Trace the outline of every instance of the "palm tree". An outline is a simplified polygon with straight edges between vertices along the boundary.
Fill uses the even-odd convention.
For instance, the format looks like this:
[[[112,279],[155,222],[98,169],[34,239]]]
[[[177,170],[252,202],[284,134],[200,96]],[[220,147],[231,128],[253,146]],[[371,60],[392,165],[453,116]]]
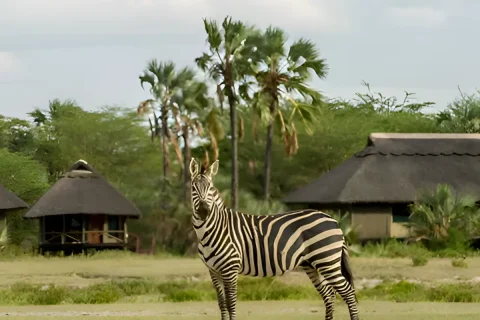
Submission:
[[[142,88],[145,82],[150,85],[150,91],[153,97],[140,103],[138,110],[140,114],[145,113],[153,104],[157,103],[160,115],[157,117],[154,111],[154,125],[149,119],[152,131],[152,139],[161,135],[162,147],[163,175],[163,184],[162,191],[165,196],[166,184],[169,167],[169,153],[168,142],[176,143],[175,137],[171,133],[168,121],[171,113],[171,100],[174,95],[185,87],[194,77],[194,72],[190,67],[185,67],[179,71],[176,70],[176,66],[172,61],[162,62],[158,62],[155,58],[148,62],[143,74],[139,77]]]
[[[192,81],[179,93],[172,97],[172,109],[174,116],[174,120],[176,129],[183,141],[184,146],[183,159],[183,167],[182,171],[184,179],[184,200],[188,203],[191,178],[188,168],[191,157],[191,138],[196,136],[203,138],[206,130],[209,136],[211,146],[215,156],[215,161],[218,157],[218,140],[222,140],[224,137],[223,125],[217,108],[216,108],[212,99],[208,97],[208,87],[204,82]]]
[[[412,236],[413,240],[418,240],[425,239],[440,244],[447,242],[453,232],[461,231],[468,239],[476,236],[479,230],[480,212],[476,204],[475,198],[470,196],[458,196],[448,185],[440,184],[434,192],[422,194],[419,201],[410,206],[411,213],[409,220],[408,226],[412,232]]]
[[[240,21],[232,21],[231,17],[227,16],[223,21],[221,30],[215,20],[211,20],[203,19],[205,30],[207,34],[207,40],[209,47],[209,52],[195,59],[196,63],[202,70],[207,71],[212,78],[217,82],[217,93],[222,104],[224,94],[228,99],[230,111],[231,151],[232,158],[231,203],[232,208],[237,209],[238,205],[238,167],[237,130],[237,119],[236,108],[238,101],[238,96],[235,89],[236,82],[243,76],[243,72],[248,65],[246,58],[248,55],[244,50],[244,43],[250,33],[255,30],[251,27],[247,26]]]
[[[289,120],[293,120],[293,115],[298,114],[308,127],[308,122],[313,116],[312,106],[321,103],[321,96],[318,91],[308,86],[306,82],[310,79],[310,69],[321,79],[326,78],[328,67],[324,59],[321,59],[318,51],[313,43],[303,38],[294,42],[289,48],[286,44],[287,38],[283,30],[269,26],[263,34],[255,35],[249,38],[248,45],[256,48],[252,54],[252,69],[258,89],[254,96],[254,109],[265,118],[267,124],[266,143],[264,166],[264,196],[267,201],[270,196],[270,184],[271,154],[275,121],[277,118],[286,146],[287,155],[295,154],[298,147],[296,141],[296,130],[292,121],[288,126],[282,112],[281,101],[288,101],[290,109],[292,113]],[[289,94],[298,93],[307,101],[299,103]]]

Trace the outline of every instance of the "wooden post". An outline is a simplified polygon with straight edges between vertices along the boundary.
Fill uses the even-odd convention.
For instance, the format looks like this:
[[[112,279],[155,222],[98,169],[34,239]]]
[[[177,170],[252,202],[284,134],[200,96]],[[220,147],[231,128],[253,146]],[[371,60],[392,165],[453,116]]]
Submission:
[[[127,218],[125,218],[127,217],[123,218],[124,230],[124,241],[126,245],[128,241],[128,237],[127,222]]]
[[[86,216],[84,215],[82,215],[82,244],[85,244],[86,242],[86,235],[85,231],[86,227],[86,218],[85,220]]]
[[[38,240],[39,244],[42,244],[42,239],[45,231],[44,226],[44,217],[40,217],[39,225],[40,229],[39,236]]]
[[[62,245],[65,244],[65,226],[66,228],[65,223],[65,215],[62,215],[62,222],[63,220],[62,227],[61,242]]]

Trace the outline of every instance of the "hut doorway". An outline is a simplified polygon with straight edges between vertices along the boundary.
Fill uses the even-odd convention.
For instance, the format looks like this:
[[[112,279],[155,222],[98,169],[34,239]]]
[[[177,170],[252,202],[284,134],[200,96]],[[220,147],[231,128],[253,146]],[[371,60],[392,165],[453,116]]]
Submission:
[[[88,243],[91,244],[98,244],[103,242],[103,237],[104,223],[105,219],[103,215],[90,215],[92,216],[88,216]],[[100,232],[95,232],[95,231],[99,231]]]

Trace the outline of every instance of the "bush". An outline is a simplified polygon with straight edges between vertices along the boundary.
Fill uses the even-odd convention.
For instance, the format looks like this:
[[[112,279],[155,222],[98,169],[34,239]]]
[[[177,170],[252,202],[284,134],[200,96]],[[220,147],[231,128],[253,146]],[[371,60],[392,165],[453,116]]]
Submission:
[[[425,266],[428,262],[428,257],[424,256],[415,256],[411,258],[413,259],[412,260],[413,266]]]
[[[454,259],[451,261],[451,265],[454,267],[459,268],[468,268],[468,266],[467,262],[463,259]]]

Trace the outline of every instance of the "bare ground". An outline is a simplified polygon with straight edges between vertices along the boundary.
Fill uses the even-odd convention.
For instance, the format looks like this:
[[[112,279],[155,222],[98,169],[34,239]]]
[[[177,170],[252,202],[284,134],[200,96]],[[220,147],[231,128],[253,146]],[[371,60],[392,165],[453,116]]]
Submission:
[[[175,303],[141,304],[89,305],[36,306],[20,307],[0,307],[0,317],[7,316],[12,319],[32,319],[38,317],[45,319],[78,319],[87,317],[93,319],[107,317],[111,319],[193,319],[218,319],[219,315],[216,303],[212,302],[203,303]],[[480,306],[476,304],[448,303],[403,303],[381,302],[362,302],[359,306],[361,314],[361,319],[378,320],[382,319],[403,320],[412,320],[463,319],[470,320],[477,319],[480,312]],[[238,302],[238,319],[282,319],[323,319],[323,306],[320,302],[300,301],[278,301],[274,302]],[[348,320],[347,307],[343,303],[336,306],[336,320]]]

